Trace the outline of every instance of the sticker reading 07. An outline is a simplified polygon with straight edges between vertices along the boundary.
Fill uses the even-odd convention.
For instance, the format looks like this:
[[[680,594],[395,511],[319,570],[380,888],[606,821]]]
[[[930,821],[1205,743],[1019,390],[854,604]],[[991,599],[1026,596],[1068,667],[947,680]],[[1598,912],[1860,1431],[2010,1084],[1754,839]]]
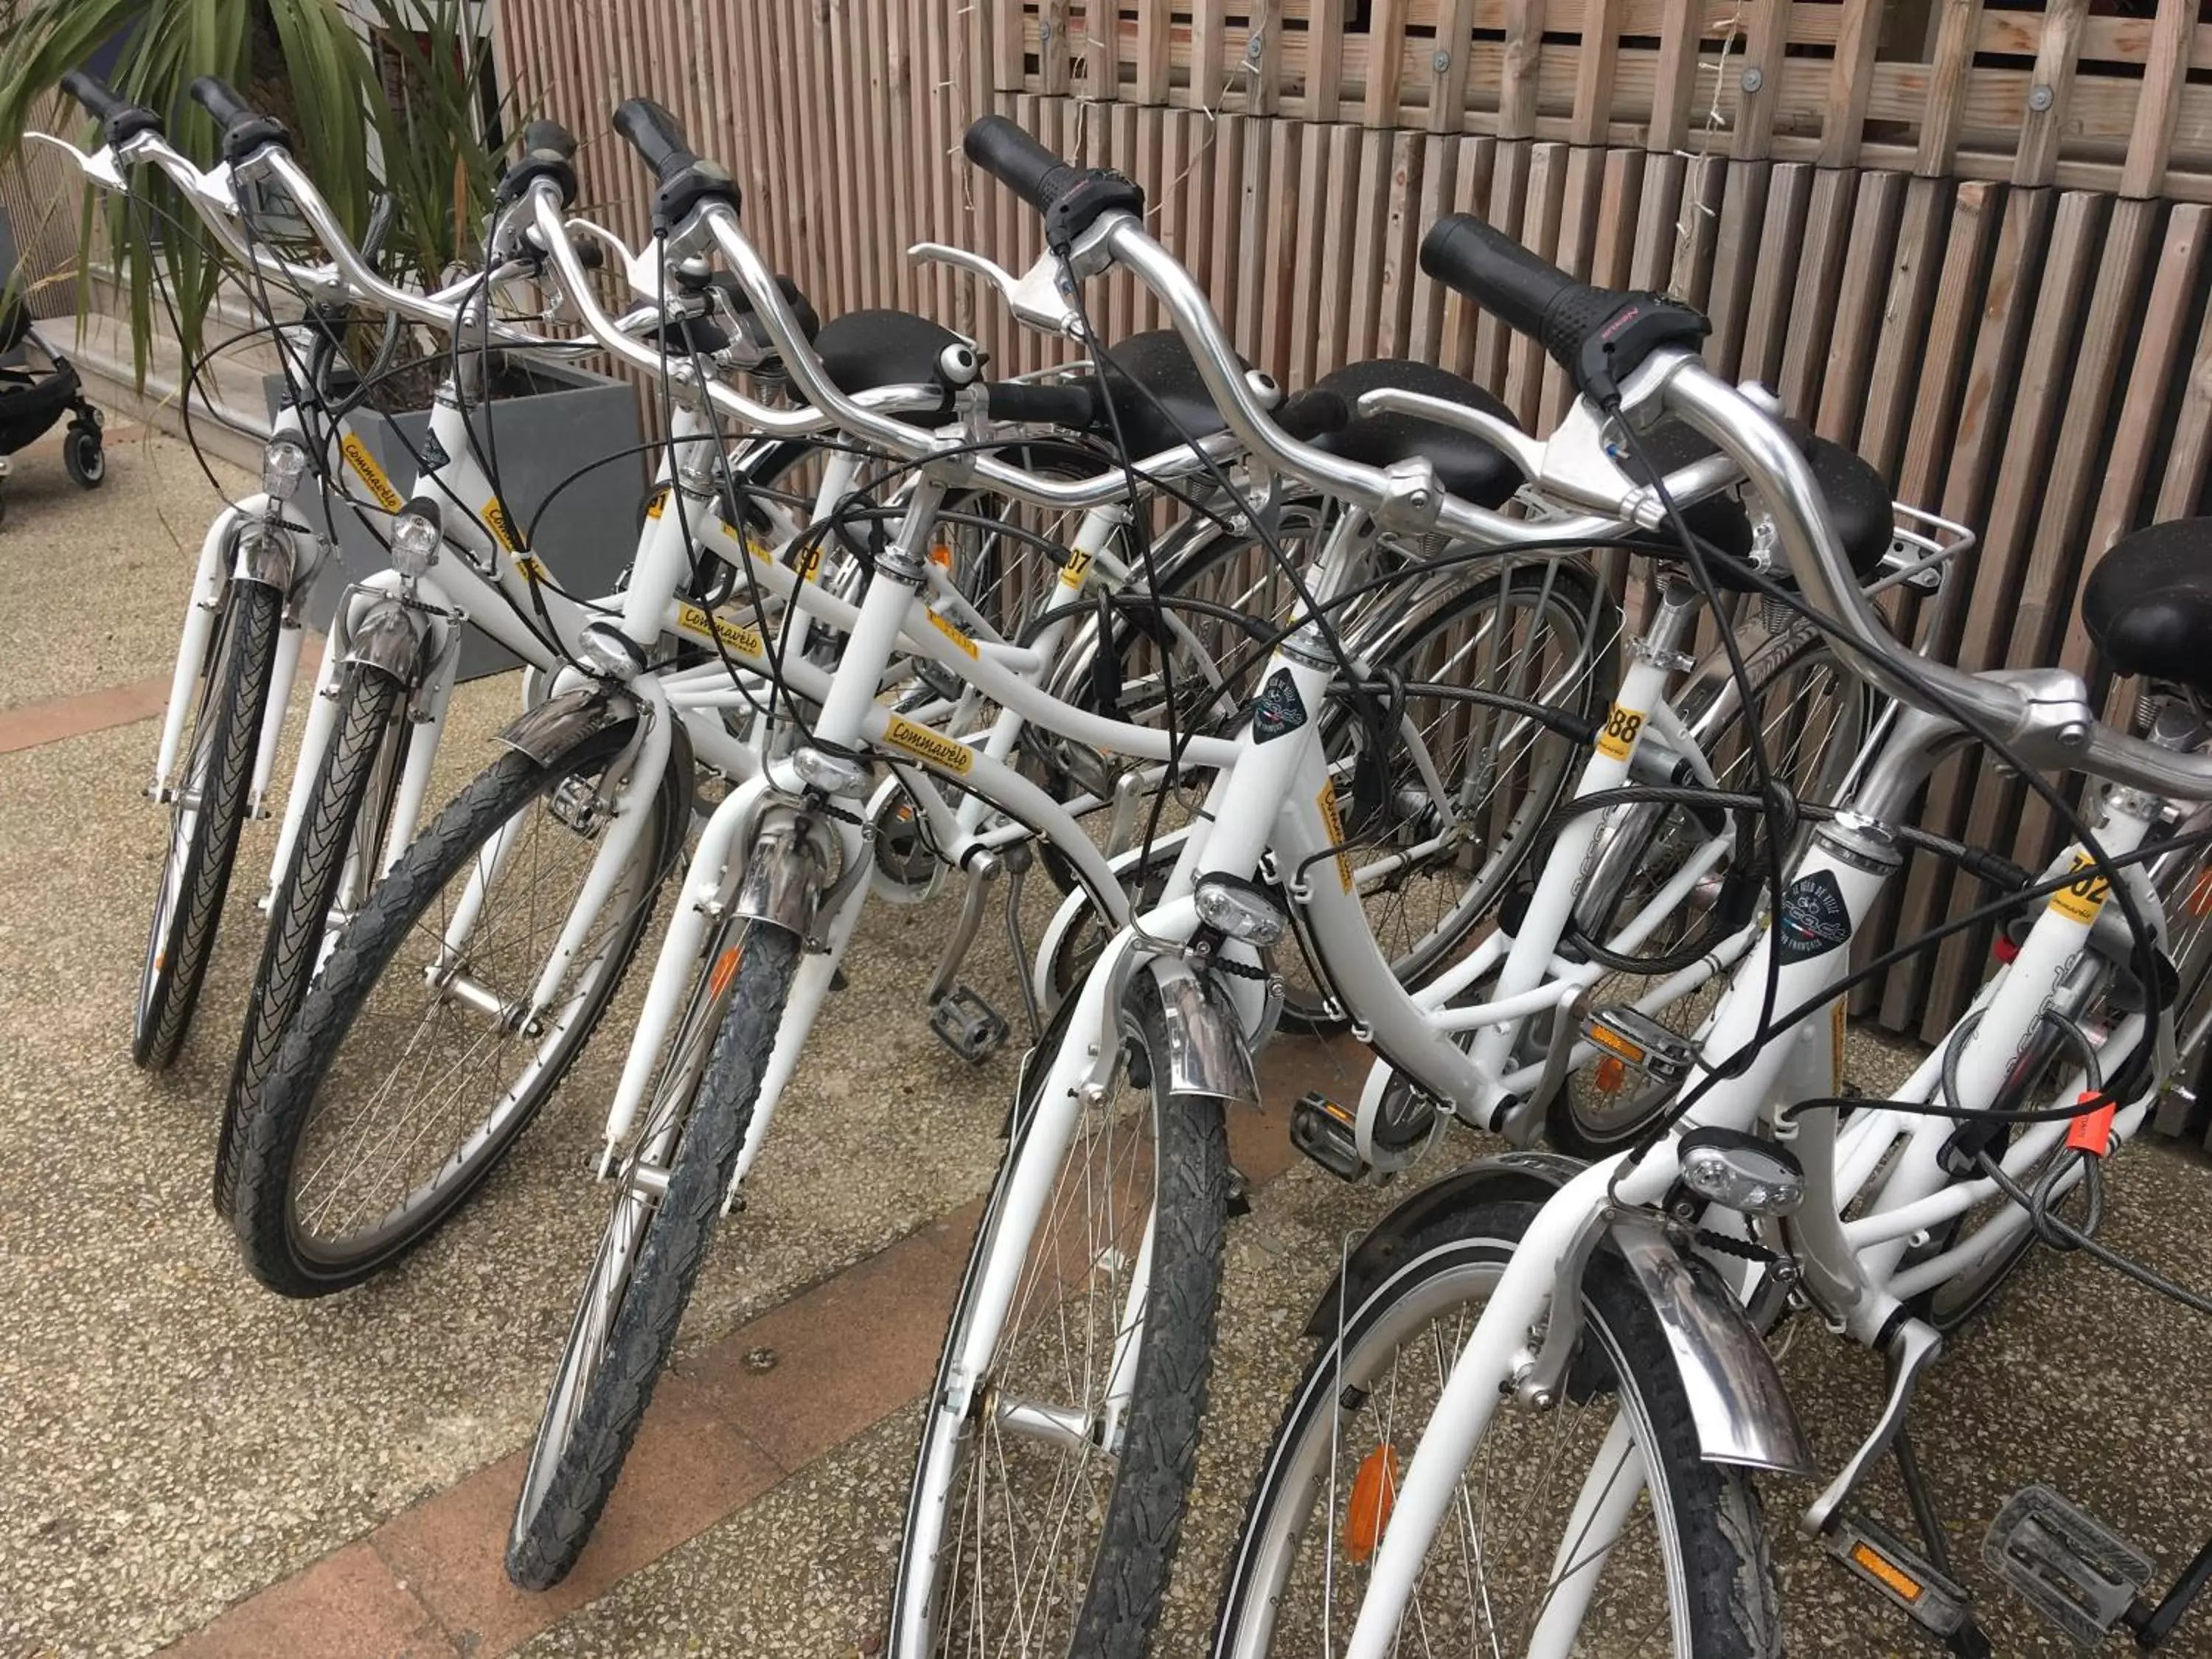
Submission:
[[[1595,741],[1595,747],[1597,753],[1612,760],[1625,761],[1629,757],[1636,738],[1646,717],[1645,714],[1615,702],[1612,707]]]

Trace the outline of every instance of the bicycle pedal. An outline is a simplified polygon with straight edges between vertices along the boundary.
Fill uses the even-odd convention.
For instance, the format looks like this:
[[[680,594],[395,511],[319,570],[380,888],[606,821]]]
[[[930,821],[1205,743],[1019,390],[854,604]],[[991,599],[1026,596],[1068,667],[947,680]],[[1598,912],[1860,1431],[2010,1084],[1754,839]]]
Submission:
[[[2135,1605],[2153,1577],[2154,1564],[2147,1555],[2045,1486],[2031,1486],[2014,1494],[2000,1510],[1984,1540],[1984,1559],[1990,1569],[2022,1596],[2042,1617],[2086,1650],[2099,1647]]]
[[[1237,1167],[1231,1164],[1227,1166],[1226,1174],[1224,1212],[1227,1218],[1234,1219],[1249,1214],[1253,1207],[1250,1180]]]
[[[964,984],[957,987],[933,1006],[928,1018],[931,1029],[952,1052],[971,1064],[981,1064],[1006,1042],[1010,1034],[1009,1024],[977,993]]]
[[[1821,1536],[1823,1547],[1856,1577],[1874,1588],[1923,1629],[1948,1640],[1971,1626],[1971,1595],[1966,1589],[1889,1531],[1869,1519],[1838,1513]]]
[[[1582,1035],[1613,1056],[1660,1084],[1678,1082],[1689,1070],[1695,1054],[1691,1041],[1626,1004],[1594,1008],[1582,1021]]]
[[[1356,1121],[1352,1110],[1316,1091],[1308,1091],[1292,1106],[1290,1126],[1292,1145],[1332,1176],[1348,1183],[1361,1182],[1370,1172],[1370,1165],[1358,1151],[1356,1136]]]

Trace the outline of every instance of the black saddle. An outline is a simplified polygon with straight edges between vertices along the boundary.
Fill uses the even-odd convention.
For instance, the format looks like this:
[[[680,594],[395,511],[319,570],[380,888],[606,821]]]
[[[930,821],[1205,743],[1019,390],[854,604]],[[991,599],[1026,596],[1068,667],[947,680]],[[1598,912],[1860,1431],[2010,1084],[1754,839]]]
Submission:
[[[952,331],[923,317],[890,309],[868,309],[847,313],[821,326],[812,343],[829,380],[848,397],[894,385],[940,386],[939,357],[947,347],[963,343]],[[898,418],[923,428],[941,425],[953,418],[949,398],[943,411],[904,412]]]
[[[1521,473],[1502,453],[1474,434],[1435,422],[1400,414],[1355,416],[1344,428],[1313,441],[1316,447],[1359,464],[1380,467],[1419,455],[1430,460],[1441,486],[1452,495],[1486,507],[1497,507],[1508,499],[1522,482]],[[1355,412],[1360,395],[1383,388],[1401,390],[1487,411],[1511,422],[1511,410],[1486,390],[1439,367],[1409,361],[1373,360],[1347,365],[1319,380],[1313,390],[1335,392]]]
[[[1818,436],[1787,416],[1780,422],[1807,460],[1856,576],[1863,583],[1880,566],[1893,542],[1895,508],[1888,486],[1877,470],[1847,447]],[[1749,556],[1753,539],[1752,523],[1739,488],[1682,507],[1682,517],[1690,530],[1723,556],[1708,562],[1715,586],[1726,590],[1753,591]],[[1661,472],[1672,472],[1715,452],[1712,444],[1680,423],[1669,420],[1641,438],[1643,453]],[[1639,482],[1649,479],[1633,454],[1622,457],[1623,471]],[[1767,573],[1765,580],[1782,586],[1795,586],[1785,568]]]
[[[2212,518],[2190,518],[2153,526],[2122,538],[2097,564],[2083,590],[2081,610],[2087,632],[2107,664],[2118,673],[2166,681],[2212,696]]]
[[[1226,425],[1210,397],[1188,346],[1174,330],[1139,333],[1104,349],[1098,373],[1114,406],[1129,458],[1139,459],[1219,433]],[[1094,429],[1110,441],[1114,432],[1103,410]]]

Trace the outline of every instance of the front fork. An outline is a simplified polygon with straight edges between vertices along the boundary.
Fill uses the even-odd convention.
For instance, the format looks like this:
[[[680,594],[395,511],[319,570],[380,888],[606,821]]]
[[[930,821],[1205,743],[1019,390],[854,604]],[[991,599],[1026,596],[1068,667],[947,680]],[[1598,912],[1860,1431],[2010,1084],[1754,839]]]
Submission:
[[[231,582],[252,580],[276,588],[285,599],[271,679],[248,798],[249,814],[258,817],[274,764],[276,745],[301,650],[301,603],[321,562],[321,549],[281,524],[281,504],[256,495],[217,515],[205,534],[187,602],[148,798],[164,804],[175,795],[185,731],[202,678],[215,668],[210,660]]]
[[[301,821],[338,720],[342,669],[349,661],[372,662],[403,682],[410,696],[402,718],[413,727],[374,869],[357,872],[346,886],[360,891],[390,868],[411,840],[429,788],[431,770],[457,671],[462,613],[452,607],[434,582],[426,578],[411,582],[388,568],[372,574],[343,595],[324,644],[270,872],[270,896],[289,866]],[[264,756],[273,753],[273,743],[264,738]],[[283,713],[272,696],[272,715]]]

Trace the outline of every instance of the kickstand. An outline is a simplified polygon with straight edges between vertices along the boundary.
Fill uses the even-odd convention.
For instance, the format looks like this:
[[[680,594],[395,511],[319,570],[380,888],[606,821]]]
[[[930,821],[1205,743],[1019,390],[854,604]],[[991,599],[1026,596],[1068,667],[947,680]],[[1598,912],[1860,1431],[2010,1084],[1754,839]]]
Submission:
[[[1020,923],[1020,908],[1025,880],[1032,862],[1030,849],[1025,844],[1008,848],[1004,855],[1008,878],[1005,894],[1005,916],[1014,975],[1027,1019],[1032,1047],[1041,1044],[1044,1033],[1029,969],[1029,957]]]
[[[1955,1579],[1947,1534],[1918,1462],[1908,1430],[1900,1424],[1890,1448],[1916,1524],[1931,1565],[1946,1576]],[[1970,1611],[1962,1627],[1944,1639],[1950,1651],[1963,1659],[1990,1659],[1994,1650]]]

